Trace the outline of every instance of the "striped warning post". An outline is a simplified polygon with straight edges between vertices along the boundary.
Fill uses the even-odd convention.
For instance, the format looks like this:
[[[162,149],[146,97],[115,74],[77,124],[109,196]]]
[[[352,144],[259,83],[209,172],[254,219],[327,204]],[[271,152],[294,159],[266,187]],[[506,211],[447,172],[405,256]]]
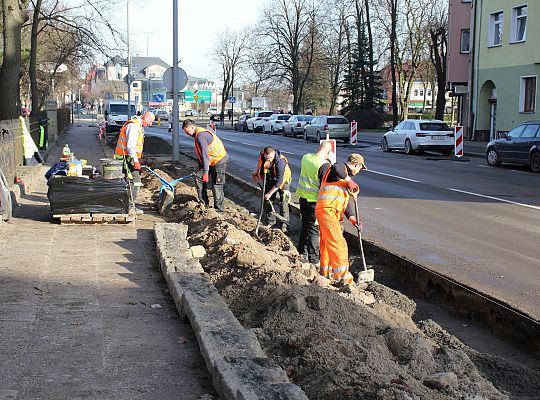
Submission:
[[[455,135],[454,133],[455,141],[455,152],[454,152],[456,157],[462,157],[463,155],[463,127],[461,126],[456,126],[455,129]]]
[[[350,140],[350,144],[352,145],[356,145],[357,143],[357,123],[356,121],[352,121],[351,123]]]

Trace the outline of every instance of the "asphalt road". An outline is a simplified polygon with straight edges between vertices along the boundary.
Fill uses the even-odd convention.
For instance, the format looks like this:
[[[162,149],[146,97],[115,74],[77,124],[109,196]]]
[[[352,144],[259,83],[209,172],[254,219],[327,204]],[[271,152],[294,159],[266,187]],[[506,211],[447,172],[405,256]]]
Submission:
[[[383,153],[377,144],[361,144],[355,147],[338,143],[338,160],[344,161],[349,153],[358,152],[364,155],[368,169],[354,178],[360,186],[360,212],[364,220],[364,238],[394,253],[503,301],[535,319],[540,321],[540,263],[539,259],[540,227],[540,174],[534,174],[525,167],[490,168],[486,165],[484,159],[472,157],[469,162],[456,162],[435,153],[412,156],[397,152]],[[305,153],[316,151],[316,143],[288,137],[229,131],[221,131],[217,131],[223,141],[231,159],[229,171],[249,181],[251,172],[256,166],[258,152],[269,144],[283,151],[289,160],[294,179],[299,176],[301,158]],[[156,135],[171,141],[171,135],[165,128],[150,127],[146,129],[148,135]],[[182,151],[193,152],[193,140],[181,132],[180,143]]]

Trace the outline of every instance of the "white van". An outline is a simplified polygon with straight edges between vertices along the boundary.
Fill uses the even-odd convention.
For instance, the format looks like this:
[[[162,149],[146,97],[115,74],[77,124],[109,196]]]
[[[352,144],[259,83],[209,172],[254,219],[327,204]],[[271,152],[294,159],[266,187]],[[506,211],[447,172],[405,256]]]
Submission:
[[[104,112],[105,125],[106,133],[116,132],[121,130],[121,128],[127,120],[128,116],[128,102],[124,100],[110,100],[106,102]],[[132,100],[131,105],[131,116],[136,116],[136,104]]]

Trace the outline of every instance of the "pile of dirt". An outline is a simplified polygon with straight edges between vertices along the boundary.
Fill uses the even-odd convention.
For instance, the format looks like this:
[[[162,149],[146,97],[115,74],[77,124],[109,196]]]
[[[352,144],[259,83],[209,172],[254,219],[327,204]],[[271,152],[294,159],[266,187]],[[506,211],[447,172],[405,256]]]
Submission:
[[[300,258],[293,243],[281,231],[262,227],[257,238],[254,233],[257,221],[248,210],[226,199],[226,213],[206,208],[196,201],[196,193],[193,187],[180,183],[177,187],[175,202],[171,208],[170,220],[188,224],[190,245],[203,245],[208,253],[200,262],[237,318],[245,327],[253,329],[266,353],[286,371],[291,381],[301,386],[310,399],[506,399],[507,395],[499,389],[513,391],[503,384],[497,389],[476,367],[465,345],[431,320],[417,325],[411,318],[416,306],[414,302],[400,293],[377,283],[371,284],[367,291],[334,287],[311,266]],[[155,178],[148,176],[143,179],[146,186],[154,191],[160,187]],[[180,176],[191,171],[176,168],[175,172]],[[521,372],[525,375],[539,377],[534,371]]]

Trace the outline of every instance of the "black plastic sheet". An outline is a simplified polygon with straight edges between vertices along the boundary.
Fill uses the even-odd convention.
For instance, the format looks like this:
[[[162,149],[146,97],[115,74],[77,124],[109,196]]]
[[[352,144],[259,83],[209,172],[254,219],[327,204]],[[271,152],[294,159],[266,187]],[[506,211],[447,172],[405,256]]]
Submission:
[[[124,214],[128,213],[129,207],[129,200],[128,185],[125,179],[116,179],[112,180],[96,179],[96,180],[77,177],[65,176],[52,176],[48,183],[49,188],[47,194],[53,214],[103,213],[110,214]]]

